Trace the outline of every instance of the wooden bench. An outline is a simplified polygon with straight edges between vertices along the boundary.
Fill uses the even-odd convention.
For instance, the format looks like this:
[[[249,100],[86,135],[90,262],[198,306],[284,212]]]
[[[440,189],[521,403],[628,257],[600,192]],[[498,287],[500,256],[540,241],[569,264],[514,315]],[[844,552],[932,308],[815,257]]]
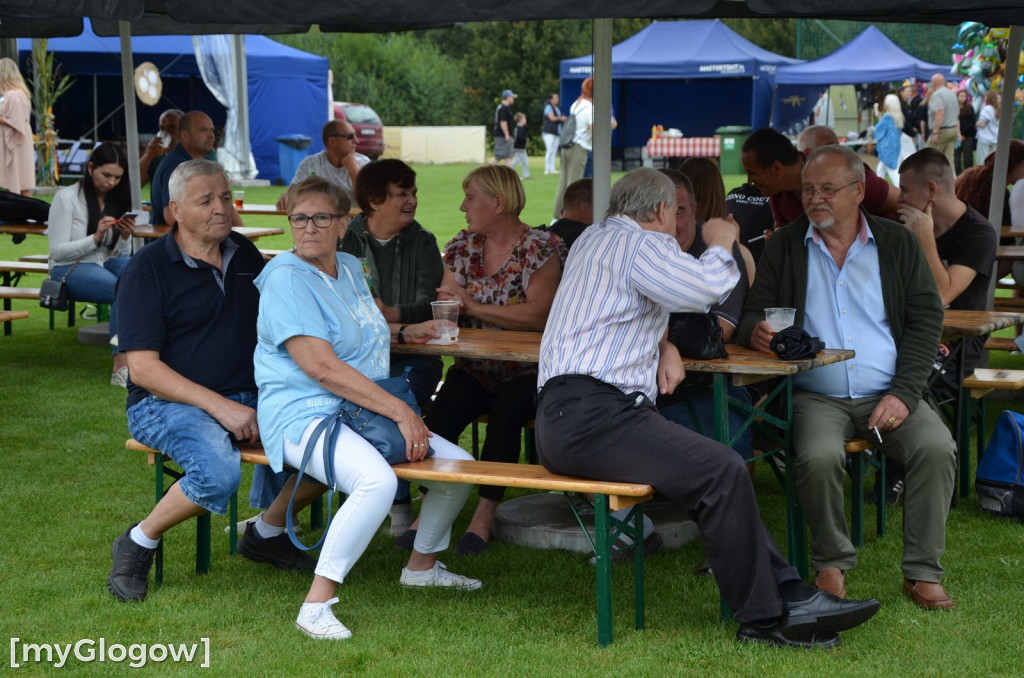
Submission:
[[[19,257],[19,261],[23,262],[34,263],[48,263],[49,259],[48,254],[33,254],[31,255],[24,255]]]
[[[442,459],[427,459],[419,462],[399,464],[392,467],[397,477],[412,481],[432,480],[482,485],[491,485],[593,495],[595,519],[594,536],[588,535],[596,554],[598,641],[602,647],[612,642],[611,567],[612,546],[619,533],[628,532],[635,544],[643,544],[642,504],[654,496],[653,487],[643,484],[596,481],[552,474],[539,465]],[[639,630],[644,628],[644,548],[634,548],[634,582],[635,626]],[[156,502],[163,496],[163,475],[181,476],[163,465],[163,454],[130,438],[125,445],[128,450],[147,452],[149,463],[156,465]],[[206,514],[197,519],[197,575],[209,571],[210,515]],[[241,462],[266,465],[268,461],[260,444],[241,444]],[[627,524],[611,526],[610,511],[634,507]],[[230,503],[230,552],[234,554],[237,499],[233,496]],[[162,581],[162,554],[158,551],[156,582]],[[570,500],[569,505],[575,513],[574,503]]]
[[[9,234],[13,236],[22,235],[46,235],[47,225],[31,222],[25,222],[23,223],[0,223],[0,234]]]
[[[977,368],[972,374],[964,378],[963,382],[961,410],[961,439],[957,441],[960,491],[960,497],[967,497],[971,481],[970,460],[969,450],[970,446],[970,428],[973,423],[976,427],[976,440],[978,457],[982,456],[985,445],[985,405],[984,396],[994,390],[1024,390],[1024,370],[985,369]]]
[[[25,311],[2,310],[4,311],[0,311],[0,322],[2,322],[4,326],[4,335],[8,336],[12,333],[11,326],[12,321],[29,317],[29,313]]]
[[[990,336],[984,345],[984,349],[991,351],[998,351],[1015,352],[1019,350],[1015,342],[1015,339],[1011,337],[1000,337]]]
[[[881,538],[885,536],[886,508],[886,490],[885,457],[871,441],[856,438],[848,441],[844,447],[844,451],[852,456],[853,466],[851,473],[851,539],[855,547],[862,547],[864,543],[864,513],[865,497],[864,480],[873,468],[876,476],[875,486],[877,490],[876,509],[876,537]],[[875,454],[870,455],[867,466],[864,462],[868,450],[875,450]]]
[[[23,276],[27,274],[37,274],[47,277],[49,273],[49,269],[47,255],[29,255],[16,261],[0,261],[0,283],[2,283],[2,289],[23,289],[16,286]],[[76,308],[74,300],[69,300],[68,309],[68,327],[74,327],[76,316]],[[0,293],[0,298],[5,298],[4,309],[9,311],[10,303],[8,299],[40,298],[37,289],[35,294],[30,296],[6,296]],[[97,320],[102,321],[107,315],[106,304],[98,304]],[[50,310],[50,330],[55,328],[54,311]],[[43,257],[42,261],[29,261],[29,257]],[[24,288],[26,292],[30,292],[33,288]],[[5,335],[9,333],[5,326]]]

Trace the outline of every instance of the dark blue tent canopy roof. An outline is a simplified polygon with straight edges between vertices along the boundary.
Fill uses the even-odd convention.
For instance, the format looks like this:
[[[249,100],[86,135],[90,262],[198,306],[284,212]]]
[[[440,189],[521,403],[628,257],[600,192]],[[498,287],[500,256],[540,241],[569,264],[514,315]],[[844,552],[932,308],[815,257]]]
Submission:
[[[936,73],[947,74],[947,79],[960,79],[950,74],[950,66],[930,63],[916,58],[904,51],[872,24],[855,38],[825,57],[797,65],[783,66],[776,71],[776,85],[817,85],[878,83],[903,80],[909,78],[928,80]]]
[[[800,60],[780,56],[759,47],[739,35],[719,20],[663,21],[655,22],[628,39],[614,46],[612,50],[612,78],[649,79],[711,78],[739,78],[773,74],[777,67],[790,64],[800,64]],[[564,79],[582,79],[591,75],[592,58],[590,55],[561,61],[560,76]]]
[[[321,131],[328,117],[328,59],[287,46],[261,35],[245,35],[245,45],[248,85],[250,142],[260,177],[273,180],[279,176],[279,152],[274,137],[291,133],[301,133],[315,140],[310,152],[322,150]],[[121,77],[120,38],[97,36],[86,19],[84,33],[75,37],[49,39],[48,46],[62,72],[78,76]],[[132,36],[132,55],[135,66],[144,61],[152,62],[160,70],[162,78],[200,78],[191,35]],[[31,40],[18,39],[19,53],[24,60],[31,51]],[[161,111],[169,107],[164,101],[155,106]]]

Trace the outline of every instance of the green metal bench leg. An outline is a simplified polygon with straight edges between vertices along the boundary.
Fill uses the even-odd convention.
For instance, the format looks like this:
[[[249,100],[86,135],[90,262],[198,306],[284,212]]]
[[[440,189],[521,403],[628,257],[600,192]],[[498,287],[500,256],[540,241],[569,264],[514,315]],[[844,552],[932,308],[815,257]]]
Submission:
[[[864,545],[864,476],[864,467],[863,456],[867,451],[863,451],[853,454],[853,467],[851,475],[851,534],[853,545],[858,548]],[[882,493],[879,503],[884,504],[884,493]]]
[[[642,505],[638,504],[632,508],[632,536],[634,547],[634,574],[635,580],[634,585],[635,628],[642,631],[645,627],[645,604],[644,541],[643,512]]]
[[[237,527],[238,519],[237,496],[237,491],[232,494],[229,503],[229,554],[234,556],[237,552]]]
[[[886,517],[887,505],[884,499],[884,492],[879,492],[880,501],[877,501],[876,508],[876,538],[880,539],[885,536],[886,526]],[[876,478],[876,482],[880,488],[887,488],[886,467],[886,456],[877,450],[875,456],[878,467]]]
[[[960,417],[959,428],[959,437],[956,441],[959,471],[959,496],[966,499],[969,495],[971,466],[970,455],[970,425],[972,417],[972,404],[968,389],[960,388],[958,412]]]
[[[603,647],[611,644],[613,635],[612,618],[611,576],[611,540],[609,530],[609,524],[608,495],[595,495],[594,503],[595,517],[595,538],[597,594],[598,638],[599,645]]]
[[[155,501],[154,506],[159,503],[163,496],[163,478],[164,472],[163,455],[159,452],[154,455],[155,463]],[[155,568],[155,576],[154,581],[157,586],[162,585],[163,573],[163,540],[161,537],[156,550],[155,559],[156,563]],[[53,313],[51,309],[51,330],[52,324]]]
[[[321,494],[310,506],[310,515],[311,529],[316,530],[322,528],[324,524],[324,514],[323,497]]]
[[[200,575],[209,573],[210,565],[211,517],[209,512],[197,516],[196,537],[196,574]]]

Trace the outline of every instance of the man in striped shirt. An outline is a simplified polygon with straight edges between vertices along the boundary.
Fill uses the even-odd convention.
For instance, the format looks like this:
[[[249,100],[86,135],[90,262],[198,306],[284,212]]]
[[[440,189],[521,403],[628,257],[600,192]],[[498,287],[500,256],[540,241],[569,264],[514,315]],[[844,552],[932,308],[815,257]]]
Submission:
[[[688,510],[699,527],[720,590],[740,624],[738,639],[801,647],[832,647],[839,643],[838,632],[863,623],[878,610],[878,601],[845,601],[806,586],[779,551],[760,520],[756,498],[742,459],[727,447],[661,417],[653,402],[659,393],[670,393],[684,376],[680,356],[664,338],[670,311],[702,311],[727,296],[739,279],[739,269],[730,252],[739,230],[734,222],[714,218],[705,223],[702,234],[708,248],[698,260],[683,252],[675,239],[675,187],[667,176],[643,167],[626,175],[612,189],[606,220],[585,230],[570,252],[541,344],[536,435],[541,462],[552,472],[595,479],[646,483]]]

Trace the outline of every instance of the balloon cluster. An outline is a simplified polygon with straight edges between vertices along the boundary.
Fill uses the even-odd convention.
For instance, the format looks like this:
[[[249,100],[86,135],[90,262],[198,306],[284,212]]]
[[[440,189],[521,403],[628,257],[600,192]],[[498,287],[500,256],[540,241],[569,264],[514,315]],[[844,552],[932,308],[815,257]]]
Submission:
[[[1009,32],[1008,28],[989,28],[979,22],[963,22],[960,27],[957,38],[958,42],[952,48],[953,67],[951,73],[963,77],[960,87],[967,90],[972,97],[981,98],[991,89],[999,90],[1003,78]],[[1021,68],[1024,69],[1024,55],[1022,55]],[[1016,75],[1020,78],[1022,70]]]

